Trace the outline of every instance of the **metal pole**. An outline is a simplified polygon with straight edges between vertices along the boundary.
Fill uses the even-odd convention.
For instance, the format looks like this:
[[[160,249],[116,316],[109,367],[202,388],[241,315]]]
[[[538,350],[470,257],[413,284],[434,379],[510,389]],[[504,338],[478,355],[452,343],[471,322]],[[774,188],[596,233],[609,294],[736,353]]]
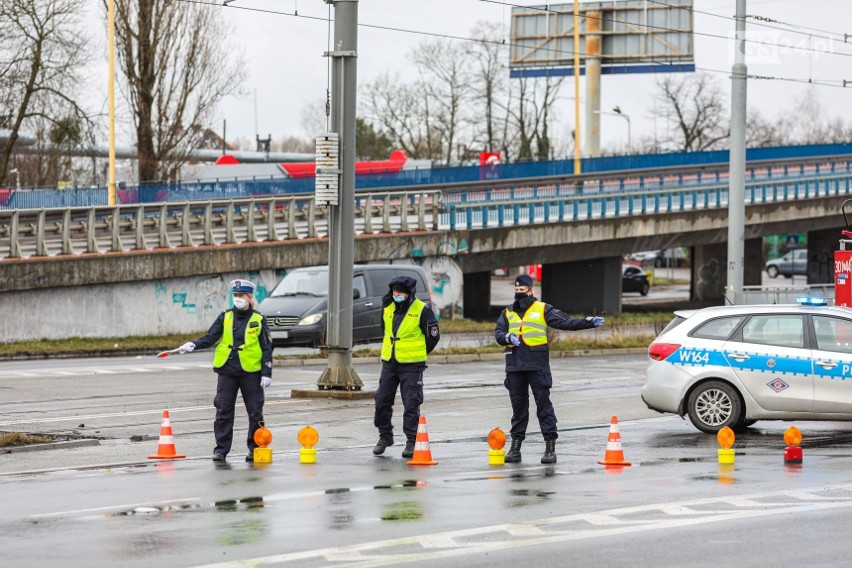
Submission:
[[[579,5],[579,0],[574,0],[573,15],[574,35],[573,39],[574,51],[574,93],[575,121],[574,144],[574,174],[578,176],[581,172],[581,163],[580,98],[580,30]]]
[[[735,60],[732,70],[731,125],[728,218],[728,267],[727,271],[726,304],[741,304],[743,299],[744,269],[744,240],[745,208],[744,200],[745,166],[746,116],[747,92],[747,68],[745,62],[745,30],[746,0],[736,0],[736,35]]]
[[[115,34],[115,13],[114,0],[109,0],[108,5],[108,106],[109,152],[108,175],[108,205],[112,206],[116,206],[115,143],[115,73],[114,64],[115,56],[114,52]]]
[[[601,68],[601,28],[602,12],[587,10],[585,42],[586,96],[586,147],[587,155],[595,157],[600,155],[600,114]]]
[[[327,335],[328,367],[317,381],[317,386],[322,389],[360,390],[363,384],[352,366],[354,230],[355,142],[358,0],[325,0],[335,8],[333,50],[327,55],[333,58],[332,69],[331,130],[339,134],[340,146],[340,186],[339,205],[329,205],[329,282]]]

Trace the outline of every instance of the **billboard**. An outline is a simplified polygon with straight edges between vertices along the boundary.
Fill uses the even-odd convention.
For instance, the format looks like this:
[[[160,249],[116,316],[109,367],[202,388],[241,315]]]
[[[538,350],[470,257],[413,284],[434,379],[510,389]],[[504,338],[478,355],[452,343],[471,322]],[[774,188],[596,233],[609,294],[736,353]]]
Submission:
[[[607,2],[584,2],[579,5],[581,75],[585,72],[587,49],[587,38],[594,37],[600,41],[588,43],[600,46],[601,51],[591,54],[601,62],[601,74],[665,72],[690,72],[695,70],[694,57],[692,0],[672,0],[671,5],[643,0],[615,0]],[[512,77],[573,75],[574,43],[574,3],[565,3],[512,8],[510,69]]]

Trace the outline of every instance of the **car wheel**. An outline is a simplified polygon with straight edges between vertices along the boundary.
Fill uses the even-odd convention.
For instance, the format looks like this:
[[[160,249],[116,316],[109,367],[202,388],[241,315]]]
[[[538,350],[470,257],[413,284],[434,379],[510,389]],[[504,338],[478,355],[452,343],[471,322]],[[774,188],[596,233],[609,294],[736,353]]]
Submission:
[[[649,284],[648,282],[644,282],[641,288],[640,293],[642,296],[646,296],[649,292]]]
[[[766,268],[767,275],[771,278],[777,278],[777,277],[779,273],[777,266],[771,265]]]
[[[723,381],[708,381],[695,388],[689,396],[687,409],[691,421],[696,428],[707,433],[717,433],[721,428],[728,426],[732,428],[742,420],[742,404],[738,394],[733,387]]]

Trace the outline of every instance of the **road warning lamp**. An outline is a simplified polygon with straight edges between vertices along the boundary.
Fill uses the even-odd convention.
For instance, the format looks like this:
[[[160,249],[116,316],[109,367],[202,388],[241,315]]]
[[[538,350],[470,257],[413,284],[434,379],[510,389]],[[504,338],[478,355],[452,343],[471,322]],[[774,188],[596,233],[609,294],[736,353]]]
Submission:
[[[303,447],[300,450],[300,463],[305,464],[312,464],[316,463],[316,450],[314,447],[318,441],[319,436],[317,430],[310,426],[305,426],[298,432],[297,437],[298,443]]]
[[[717,441],[720,447],[718,451],[718,464],[734,464],[735,460],[735,450],[731,449],[735,440],[735,435],[733,431],[730,427],[725,426],[717,432]]]
[[[259,422],[259,427],[255,432],[253,438],[258,447],[255,448],[253,452],[253,460],[255,464],[261,463],[262,464],[272,462],[272,450],[268,447],[272,441],[272,434],[270,430],[265,427],[264,422]]]
[[[505,464],[505,452],[504,448],[506,441],[506,434],[499,428],[494,428],[489,433],[487,439],[490,449],[488,453],[488,463],[492,466],[501,466]]]
[[[784,464],[801,464],[803,458],[802,449],[799,445],[802,440],[802,434],[800,430],[794,426],[790,426],[784,433],[784,440],[787,445],[784,454]]]

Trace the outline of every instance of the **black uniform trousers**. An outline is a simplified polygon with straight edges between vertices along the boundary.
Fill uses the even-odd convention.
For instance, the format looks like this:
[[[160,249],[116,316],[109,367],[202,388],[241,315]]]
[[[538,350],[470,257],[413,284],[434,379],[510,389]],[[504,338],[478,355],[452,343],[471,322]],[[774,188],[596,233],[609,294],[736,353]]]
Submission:
[[[401,364],[394,361],[383,361],[378,387],[375,396],[376,405],[374,423],[382,439],[389,441],[393,441],[393,427],[392,423],[393,407],[397,391],[399,387],[404,408],[403,421],[403,431],[408,441],[415,441],[420,415],[420,406],[423,402],[423,373],[425,365],[418,363]]]
[[[254,434],[263,418],[264,392],[260,384],[261,372],[253,373],[244,373],[239,375],[227,374],[218,374],[217,394],[214,399],[214,405],[216,409],[216,416],[214,422],[214,434],[216,441],[215,453],[228,454],[232,445],[236,398],[240,390],[247,411],[249,422],[247,441],[247,445],[250,455],[257,446],[254,440]]]
[[[545,370],[507,372],[504,384],[508,390],[513,412],[510,435],[514,438],[524,439],[529,421],[529,391],[532,390],[537,409],[537,415],[541,431],[545,440],[558,439],[557,426],[557,419],[549,395],[552,384],[551,371]]]

